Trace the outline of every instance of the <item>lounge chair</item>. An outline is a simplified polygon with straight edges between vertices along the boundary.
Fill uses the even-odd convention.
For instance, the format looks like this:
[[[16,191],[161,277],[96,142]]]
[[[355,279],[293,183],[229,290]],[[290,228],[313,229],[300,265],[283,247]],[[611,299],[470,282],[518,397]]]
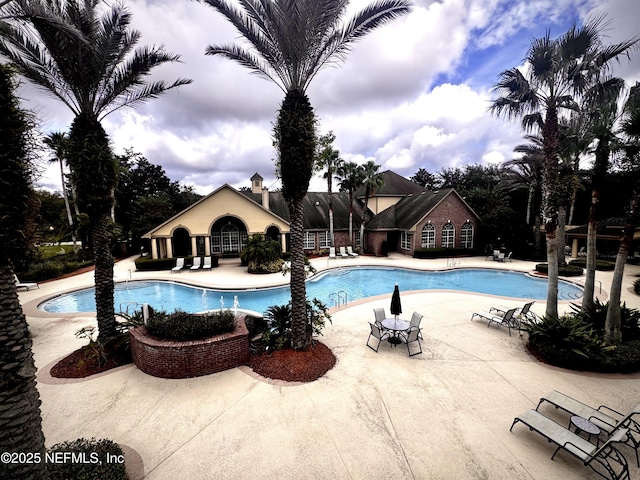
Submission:
[[[352,246],[348,246],[346,247],[347,253],[350,257],[354,257],[354,258],[359,256],[359,254],[358,254],[353,251]]]
[[[577,415],[588,420],[602,430],[610,434],[620,428],[627,428],[631,431],[625,443],[635,449],[637,463],[640,468],[640,457],[639,453],[640,441],[635,438],[631,432],[640,436],[640,422],[632,417],[636,415],[640,415],[640,404],[636,405],[626,416],[624,414],[604,405],[600,405],[597,409],[587,405],[560,392],[554,390],[540,399],[539,403],[536,409],[537,411],[544,402],[552,404],[557,409],[561,409],[573,415]]]
[[[552,461],[560,449],[565,450],[579,459],[588,467],[604,478],[609,478],[613,480],[630,480],[629,469],[626,458],[612,445],[621,441],[628,433],[628,429],[619,429],[599,448],[585,439],[535,410],[529,410],[514,418],[510,431],[517,422],[521,422],[542,435],[550,442],[559,445],[551,457]]]
[[[176,265],[171,269],[171,272],[174,273],[178,272],[185,268],[184,262],[185,264],[185,260],[183,257],[179,257],[176,261]]]
[[[15,275],[14,275],[16,286],[17,289],[24,288],[28,291],[32,288],[38,288],[39,290],[39,286],[37,283],[33,282],[20,282],[19,278]]]
[[[201,257],[194,257],[193,262],[193,264],[190,268],[191,271],[194,271],[200,269],[202,260]]]
[[[530,309],[534,302],[533,301],[525,304],[522,308],[518,308],[515,313],[515,315],[520,321],[524,319],[532,321],[535,321],[537,318],[534,312],[531,312]],[[496,312],[501,315],[507,312],[509,308],[502,306],[490,307],[489,312]]]
[[[335,247],[330,247],[329,250],[329,259],[335,259],[336,257],[336,252]]]
[[[204,257],[204,260],[202,265],[202,269],[205,270],[211,270],[212,266],[212,259],[209,255],[208,257]]]
[[[339,255],[344,258],[347,257],[349,257],[344,246],[340,246],[342,247],[339,247]]]
[[[499,261],[504,263],[505,259],[505,254],[501,252],[500,252],[495,260],[498,261]]]
[[[400,337],[401,341],[407,345],[408,353],[410,357],[422,353],[422,349],[420,343],[421,329],[418,329],[413,330],[409,330],[408,333],[401,333]],[[410,345],[417,343],[419,349],[420,350],[414,353],[411,353]]]
[[[408,331],[417,330],[420,332],[419,335],[420,338],[423,338],[421,333],[420,324],[423,317],[423,315],[422,315],[417,312],[413,312],[410,322],[410,326]]]
[[[373,350],[377,352],[382,341],[389,338],[389,332],[383,332],[375,323],[370,323],[370,333],[366,345]],[[369,344],[371,337],[378,339],[377,347],[375,348]]]
[[[511,328],[519,330],[520,327],[518,319],[513,317],[517,309],[513,308],[506,311],[503,315],[487,312],[482,311],[478,312],[474,312],[472,315],[471,320],[476,316],[487,319],[488,321],[488,328],[493,321],[499,325],[504,326],[508,328],[509,334],[511,337]]]
[[[504,261],[507,261],[512,262],[512,253],[514,252],[509,252],[509,254],[505,257]]]

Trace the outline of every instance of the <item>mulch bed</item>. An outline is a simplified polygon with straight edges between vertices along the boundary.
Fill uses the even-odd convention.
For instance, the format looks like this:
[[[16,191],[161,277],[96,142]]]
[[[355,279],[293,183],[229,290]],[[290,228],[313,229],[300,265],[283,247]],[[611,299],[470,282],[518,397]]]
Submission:
[[[130,350],[122,348],[118,349],[108,346],[102,349],[101,354],[97,354],[96,350],[88,345],[85,346],[73,352],[51,368],[50,375],[57,378],[82,378],[99,373],[124,365],[132,363]]]
[[[292,382],[313,382],[322,376],[336,364],[336,359],[330,348],[319,342],[314,342],[307,351],[297,351],[290,349],[286,349],[255,355],[251,355],[249,365],[255,373],[267,378]]]

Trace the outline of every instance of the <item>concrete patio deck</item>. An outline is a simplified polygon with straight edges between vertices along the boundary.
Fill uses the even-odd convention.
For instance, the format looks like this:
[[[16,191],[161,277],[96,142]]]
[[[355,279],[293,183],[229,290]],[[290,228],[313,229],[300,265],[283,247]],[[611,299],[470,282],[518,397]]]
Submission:
[[[81,437],[109,438],[136,451],[142,459],[138,478],[155,479],[478,479],[600,479],[573,457],[563,452],[550,461],[554,446],[519,423],[509,432],[514,416],[536,406],[539,398],[554,388],[594,406],[605,404],[620,411],[628,411],[640,401],[640,374],[600,374],[571,371],[543,365],[529,355],[517,333],[510,337],[505,329],[470,319],[472,311],[485,310],[496,304],[522,306],[522,300],[448,291],[402,292],[402,308],[408,317],[414,310],[423,314],[423,354],[409,358],[405,348],[382,344],[377,354],[365,346],[374,307],[389,308],[390,294],[349,304],[332,312],[333,324],[328,324],[321,339],[337,356],[336,366],[317,382],[294,386],[263,380],[244,367],[194,379],[168,380],[149,376],[130,365],[82,380],[51,379],[47,371],[56,362],[87,342],[75,338],[74,332],[95,320],[91,315],[50,315],[36,309],[38,303],[62,291],[92,285],[93,273],[42,284],[40,289],[20,293],[33,337],[46,445]],[[115,280],[164,278],[217,287],[250,287],[289,282],[282,274],[250,276],[236,263],[225,263],[212,271],[176,274],[136,272],[130,259],[117,263]],[[446,269],[446,260],[418,260],[394,254],[387,258],[338,259],[339,264],[369,264],[431,269]],[[457,259],[462,267],[486,267],[530,271],[534,264],[517,260],[504,264],[477,257]],[[640,308],[640,298],[630,290],[640,267],[627,265],[622,296],[628,307]],[[633,450],[621,445],[633,478],[639,475]],[[597,281],[608,291],[612,273],[597,271]],[[327,268],[327,257],[313,260],[317,268]],[[535,302],[533,312],[544,314],[544,302]],[[561,302],[560,310],[567,310],[570,304]]]

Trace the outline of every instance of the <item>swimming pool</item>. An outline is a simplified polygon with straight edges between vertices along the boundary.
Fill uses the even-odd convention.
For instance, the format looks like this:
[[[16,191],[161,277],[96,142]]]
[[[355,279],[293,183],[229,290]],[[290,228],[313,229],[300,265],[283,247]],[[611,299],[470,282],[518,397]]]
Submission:
[[[422,271],[398,268],[370,267],[350,267],[324,271],[307,281],[307,297],[318,298],[329,306],[378,295],[391,294],[397,281],[401,292],[435,289],[469,291],[525,299],[546,300],[547,288],[546,279],[532,277],[521,272],[487,269],[459,269],[443,271]],[[263,312],[270,306],[289,303],[290,297],[289,286],[243,290],[220,290],[191,286],[171,281],[129,281],[115,284],[115,309],[125,311],[128,305],[147,303],[157,310],[173,311],[178,308],[188,312],[196,312],[222,308],[233,308],[236,297],[239,309]],[[88,288],[55,297],[39,305],[40,309],[52,313],[95,312],[94,288]],[[582,288],[568,282],[559,281],[558,300],[574,300],[582,297]]]

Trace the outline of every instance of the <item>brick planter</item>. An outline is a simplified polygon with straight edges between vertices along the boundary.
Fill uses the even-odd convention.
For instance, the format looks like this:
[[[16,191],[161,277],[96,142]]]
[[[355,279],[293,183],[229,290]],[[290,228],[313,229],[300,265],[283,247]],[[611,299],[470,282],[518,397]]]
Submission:
[[[148,334],[145,327],[138,327],[130,330],[131,350],[134,364],[142,371],[150,375],[163,378],[188,378],[206,375],[233,368],[247,363],[249,356],[249,344],[248,331],[244,322],[244,316],[237,316],[236,321],[236,327],[235,331],[200,340],[186,341],[162,340],[153,337]]]

